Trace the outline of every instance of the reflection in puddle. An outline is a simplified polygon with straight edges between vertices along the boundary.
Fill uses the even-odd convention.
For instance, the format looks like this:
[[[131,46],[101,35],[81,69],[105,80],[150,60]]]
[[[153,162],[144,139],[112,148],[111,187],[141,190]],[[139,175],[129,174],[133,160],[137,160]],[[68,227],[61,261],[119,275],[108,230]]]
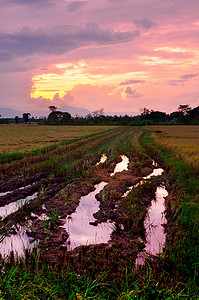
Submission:
[[[29,201],[34,199],[35,198],[36,198],[38,193],[37,192],[35,193],[34,194],[23,199],[18,200],[14,202],[12,202],[2,207],[0,207],[0,217],[4,218],[10,214],[13,213],[23,206],[24,204],[29,202]]]
[[[156,168],[158,169],[154,169],[152,173],[145,177],[142,178],[145,179],[149,179],[153,176],[157,176],[162,175],[162,173],[165,171],[161,168]]]
[[[4,196],[13,192],[13,191],[2,192],[0,193],[0,198],[1,196]],[[18,188],[18,190],[22,190],[24,189],[31,186],[30,185],[24,186],[24,187],[20,187],[20,188]],[[15,190],[14,190],[15,191]]]
[[[14,251],[15,255],[20,256],[24,256],[24,249],[32,249],[37,245],[37,241],[33,241],[32,239],[28,237],[24,228],[20,226],[16,226],[18,227],[17,234],[5,237],[6,238],[2,240],[0,244],[0,252],[2,256],[6,258],[10,253],[12,251]]]
[[[102,163],[104,163],[107,159],[107,158],[106,154],[103,154],[99,162],[95,164],[97,165],[95,166],[97,166]]]
[[[164,227],[161,225],[166,223],[166,220],[164,212],[165,211],[164,200],[165,202],[165,197],[168,196],[168,193],[164,186],[162,187],[157,187],[155,200],[152,201],[152,204],[148,211],[144,224],[144,225],[146,229],[146,242],[144,252],[139,253],[139,254],[136,261],[136,265],[143,265],[144,263],[144,259],[146,258],[147,254],[157,255],[157,254],[162,252],[164,244],[165,244],[165,238]]]
[[[155,200],[152,201],[152,205],[149,209],[144,225],[145,223],[147,242],[145,248],[146,252],[149,252],[154,255],[161,252],[165,242],[164,228],[161,224],[167,223],[166,222],[166,220],[164,212],[165,210],[164,199],[167,195],[168,197],[168,193],[165,188],[166,187],[157,187]]]
[[[165,197],[169,194],[163,185],[162,187],[157,187],[155,200],[153,200],[149,209],[146,217],[144,222],[144,226],[146,230],[146,242],[145,246],[144,251],[139,253],[136,262],[136,266],[140,265],[144,265],[147,254],[157,255],[157,254],[162,252],[163,247],[165,243],[165,238],[164,227],[161,225],[166,223],[166,220],[164,212],[165,210],[164,201],[165,203]],[[165,171],[161,168],[155,168],[152,173],[145,177],[140,182],[135,185],[130,187],[127,192],[124,193],[123,197],[126,197],[132,189],[138,186],[143,184],[145,180],[149,179],[153,176],[157,176],[161,175]],[[157,166],[157,162],[153,161],[153,166]]]
[[[64,224],[63,228],[65,228],[69,234],[70,248],[71,250],[80,245],[87,245],[92,244],[107,243],[113,230],[113,224],[108,222],[100,224],[96,226],[91,225],[88,223],[96,221],[92,214],[96,213],[99,209],[100,203],[96,200],[95,195],[103,189],[107,183],[102,182],[95,186],[96,190],[92,192],[85,196],[81,197],[80,203],[75,212],[68,218],[66,223]]]
[[[145,177],[142,178],[145,179],[149,179],[153,176],[163,175],[161,174],[165,171],[161,168],[157,168],[159,169],[154,169],[152,173]],[[143,184],[144,182],[145,181],[141,181],[137,183],[137,184],[130,187],[128,189],[123,195],[122,197],[126,197],[132,189],[137,187],[138,186]]]
[[[36,218],[39,220],[45,221],[50,219],[48,215],[46,213],[42,213],[41,215],[34,214],[36,213],[31,212],[31,217]]]
[[[115,167],[114,172],[109,175],[112,176],[116,174],[117,172],[121,172],[125,170],[128,170],[129,158],[124,155],[120,155],[120,156],[122,160],[121,162],[117,163]]]
[[[152,161],[152,165],[156,167],[158,166],[158,163],[153,160]]]

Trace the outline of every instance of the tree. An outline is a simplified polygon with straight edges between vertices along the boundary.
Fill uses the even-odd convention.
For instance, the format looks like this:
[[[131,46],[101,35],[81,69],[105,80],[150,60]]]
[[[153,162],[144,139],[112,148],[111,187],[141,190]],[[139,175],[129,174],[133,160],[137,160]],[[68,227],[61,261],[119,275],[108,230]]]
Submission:
[[[29,116],[31,116],[31,114],[29,113],[23,113],[23,117],[25,124],[28,122]]]
[[[19,117],[17,116],[15,116],[15,121],[17,125],[19,121]]]
[[[169,116],[169,119],[172,121],[178,121],[183,115],[183,113],[179,111],[174,111],[176,112],[172,112]]]
[[[142,116],[144,116],[150,114],[151,111],[149,109],[145,108],[141,108],[140,111]]]
[[[55,124],[60,124],[62,123],[62,119],[63,115],[62,111],[52,111],[49,115],[47,121],[48,119],[48,123]]]
[[[162,122],[166,121],[167,117],[166,113],[165,112],[157,111],[151,111],[150,115],[149,113],[149,117],[148,119],[155,121]]]
[[[101,109],[94,111],[93,110],[93,115],[94,117],[98,117],[104,114],[104,108],[101,108]]]
[[[185,116],[188,114],[191,109],[192,108],[188,105],[179,105],[178,110],[180,112]]]
[[[52,105],[53,106],[49,106],[50,111],[55,112],[57,109],[57,107]]]
[[[67,112],[63,112],[62,115],[63,124],[68,124],[70,122],[71,118],[71,114]]]
[[[146,108],[142,108],[140,109],[141,113],[140,120],[148,119],[149,116],[152,111]]]
[[[190,120],[190,121],[194,121],[199,122],[199,106],[197,106],[197,107],[189,111],[188,115]]]

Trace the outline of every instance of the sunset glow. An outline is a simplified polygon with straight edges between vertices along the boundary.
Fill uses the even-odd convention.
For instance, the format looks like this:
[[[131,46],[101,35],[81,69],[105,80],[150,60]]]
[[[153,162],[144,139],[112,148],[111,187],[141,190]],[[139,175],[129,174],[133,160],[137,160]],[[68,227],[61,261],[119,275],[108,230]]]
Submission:
[[[67,2],[63,0],[55,0],[37,1],[33,4],[22,0],[8,0],[10,2],[2,1],[0,11],[2,23],[1,31],[0,72],[1,101],[0,106],[31,111],[48,111],[48,106],[52,103],[60,108],[70,106],[80,108],[85,108],[91,111],[104,107],[106,113],[128,113],[133,115],[139,113],[140,108],[147,107],[151,109],[169,112],[176,110],[179,104],[188,104],[193,107],[199,105],[199,45],[198,38],[199,30],[198,21],[199,4],[195,1],[179,1],[131,0],[122,1],[104,0],[96,3],[92,0]]]

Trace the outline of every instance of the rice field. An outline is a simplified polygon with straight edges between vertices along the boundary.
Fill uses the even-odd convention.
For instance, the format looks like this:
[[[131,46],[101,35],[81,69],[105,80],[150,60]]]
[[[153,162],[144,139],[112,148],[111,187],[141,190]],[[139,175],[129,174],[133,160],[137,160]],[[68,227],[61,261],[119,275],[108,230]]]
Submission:
[[[198,299],[198,235],[198,208],[198,178],[197,169],[189,166],[198,164],[198,144],[199,130],[198,126],[152,126],[147,129],[130,126],[41,126],[20,124],[22,125],[1,125],[1,140],[5,153],[0,154],[0,208],[3,212],[0,221],[0,247],[18,236],[24,245],[26,241],[33,246],[23,251],[24,257],[14,257],[14,251],[5,259],[0,256],[0,299],[97,299],[101,300],[148,299]],[[95,187],[103,183],[104,187],[95,197],[99,206],[88,225],[95,229],[110,222],[111,232],[108,242],[81,245],[71,251],[71,242],[68,221],[74,222],[74,214],[84,197],[96,192]],[[144,252],[148,236],[145,224],[146,217],[153,201],[156,203],[158,187],[167,189],[169,194],[165,199],[165,213],[166,223],[160,224],[166,236],[165,246],[162,252],[156,255],[147,255],[145,264],[136,266],[137,258]],[[112,176],[116,166],[121,163],[122,154],[128,158],[128,168]],[[157,177],[150,177],[155,171],[162,170],[166,171]],[[18,208],[17,204],[20,199],[29,199]],[[157,227],[153,222],[148,225],[150,230]],[[99,163],[106,154],[107,159],[103,163]],[[196,164],[193,160],[195,154]],[[141,181],[148,178],[145,183]]]
[[[0,154],[3,154],[17,152],[26,152],[47,146],[58,142],[67,140],[80,138],[86,135],[102,132],[111,129],[115,128],[115,126],[49,126],[39,126],[36,124],[0,124]]]
[[[167,151],[172,151],[177,157],[182,159],[192,166],[198,168],[199,166],[199,125],[193,126],[182,126],[151,126],[147,128],[152,130],[152,137],[157,144],[167,149]]]

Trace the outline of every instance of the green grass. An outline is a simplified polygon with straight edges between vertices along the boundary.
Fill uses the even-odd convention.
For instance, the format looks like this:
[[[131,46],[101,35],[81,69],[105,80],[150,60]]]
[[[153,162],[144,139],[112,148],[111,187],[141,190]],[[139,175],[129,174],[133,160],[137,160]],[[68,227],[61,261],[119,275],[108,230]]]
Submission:
[[[171,260],[173,267],[181,276],[193,278],[198,284],[198,279],[199,265],[199,203],[198,199],[199,185],[198,170],[184,161],[175,156],[170,150],[169,154],[163,147],[159,147],[154,142],[151,136],[151,133],[147,133],[143,139],[144,144],[148,147],[148,151],[156,156],[158,160],[163,163],[173,192],[168,203],[170,212],[170,224],[168,242],[166,252]]]

